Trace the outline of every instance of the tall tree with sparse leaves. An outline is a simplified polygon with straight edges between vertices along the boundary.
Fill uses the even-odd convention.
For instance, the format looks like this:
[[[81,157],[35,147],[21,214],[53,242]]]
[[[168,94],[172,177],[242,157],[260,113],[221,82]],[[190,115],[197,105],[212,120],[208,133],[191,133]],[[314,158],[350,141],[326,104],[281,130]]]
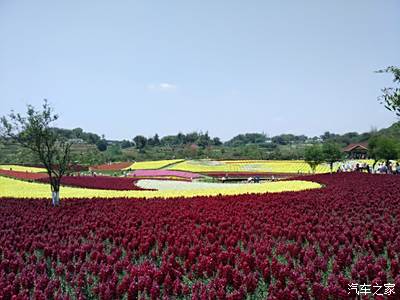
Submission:
[[[72,143],[64,138],[49,125],[58,119],[58,115],[54,113],[53,109],[45,99],[41,110],[37,110],[31,105],[27,105],[27,111],[25,116],[12,111],[8,116],[3,116],[0,120],[1,135],[5,138],[15,141],[24,147],[29,149],[35,154],[46,169],[50,181],[52,196],[52,202],[53,206],[59,206],[60,202],[59,192],[60,188],[61,178],[70,171],[71,163],[71,149]]]
[[[394,77],[393,82],[399,86],[395,87],[386,87],[382,89],[382,95],[378,98],[382,104],[384,104],[387,109],[396,113],[396,115],[400,117],[400,68],[392,66],[390,66],[385,69],[376,71],[378,73],[392,73]]]

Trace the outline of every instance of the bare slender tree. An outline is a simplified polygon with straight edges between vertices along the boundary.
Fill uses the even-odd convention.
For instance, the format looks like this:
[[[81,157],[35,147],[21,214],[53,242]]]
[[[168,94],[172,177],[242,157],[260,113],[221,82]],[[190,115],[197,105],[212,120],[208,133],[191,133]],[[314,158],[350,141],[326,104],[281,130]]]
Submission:
[[[71,163],[71,148],[72,144],[50,127],[50,124],[58,119],[58,115],[53,112],[53,108],[49,105],[48,101],[45,99],[41,110],[37,110],[31,105],[27,105],[27,111],[25,116],[12,111],[8,116],[3,116],[0,120],[0,133],[3,138],[19,143],[22,146],[29,149],[35,154],[46,169],[48,174],[51,187],[52,197],[52,202],[53,206],[59,206],[60,202],[60,198],[59,194],[60,188],[61,178],[70,171]]]
[[[378,73],[392,73],[394,78],[393,77],[393,82],[399,86],[395,87],[387,87],[382,89],[382,95],[378,98],[381,103],[389,110],[395,112],[398,117],[400,117],[400,68],[392,66],[390,66],[385,69],[376,71]]]

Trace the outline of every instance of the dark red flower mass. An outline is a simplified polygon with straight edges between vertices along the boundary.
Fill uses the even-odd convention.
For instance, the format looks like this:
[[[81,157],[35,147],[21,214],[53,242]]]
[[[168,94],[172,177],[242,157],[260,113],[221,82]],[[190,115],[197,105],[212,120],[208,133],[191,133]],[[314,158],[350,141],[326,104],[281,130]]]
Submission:
[[[52,208],[47,200],[0,199],[0,299],[94,299],[168,299],[181,298],[204,299],[245,299],[249,294],[258,299],[354,299],[356,294],[349,289],[349,283],[379,285],[394,283],[396,294],[385,298],[394,299],[400,294],[400,268],[399,264],[400,242],[400,176],[358,174],[310,175],[305,179],[323,183],[325,187],[318,190],[275,194],[203,197],[188,199],[80,199],[64,200],[60,208]]]

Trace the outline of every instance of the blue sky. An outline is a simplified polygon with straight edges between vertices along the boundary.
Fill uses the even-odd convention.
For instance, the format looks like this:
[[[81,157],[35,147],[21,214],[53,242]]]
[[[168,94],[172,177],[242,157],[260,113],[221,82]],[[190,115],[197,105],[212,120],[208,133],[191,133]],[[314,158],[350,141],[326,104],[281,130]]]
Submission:
[[[12,110],[23,111],[26,104],[40,105],[43,98],[47,98],[61,116],[57,126],[68,128],[81,127],[85,130],[102,134],[111,139],[132,138],[139,133],[149,137],[155,133],[163,135],[202,130],[226,140],[239,133],[250,132],[264,132],[270,135],[285,133],[319,135],[326,131],[341,133],[351,131],[368,131],[372,127],[383,128],[396,121],[394,114],[388,112],[376,100],[381,88],[391,84],[391,77],[373,72],[388,65],[400,65],[400,2],[396,0],[375,1],[363,0],[345,1],[73,1],[20,1],[2,0],[0,6],[0,116]]]

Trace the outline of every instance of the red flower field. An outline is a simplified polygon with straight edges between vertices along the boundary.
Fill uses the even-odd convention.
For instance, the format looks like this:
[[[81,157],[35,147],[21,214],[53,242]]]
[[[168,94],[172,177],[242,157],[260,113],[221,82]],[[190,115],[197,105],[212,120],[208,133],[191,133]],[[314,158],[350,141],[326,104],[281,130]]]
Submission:
[[[86,188],[96,189],[117,190],[143,190],[143,189],[135,185],[136,179],[125,177],[100,176],[64,176],[61,180],[61,184],[65,186],[79,187]],[[44,182],[49,182],[49,177],[41,178],[37,181]]]
[[[32,180],[37,180],[48,177],[48,174],[46,173],[41,173],[25,172],[9,170],[4,170],[0,169],[0,175],[12,178],[25,180],[29,180],[34,181]]]
[[[307,180],[317,181],[327,185],[323,189],[279,194],[203,197],[188,199],[157,199],[151,200],[117,199],[65,200],[60,208],[52,208],[47,200],[30,200],[2,199],[0,207],[0,299],[64,299],[68,298],[87,299],[161,299],[179,298],[206,299],[245,299],[247,294],[256,299],[355,299],[355,290],[349,289],[349,284],[370,284],[372,292],[385,294],[374,299],[398,299],[400,292],[400,267],[399,263],[400,243],[400,176],[343,174],[308,176]],[[388,297],[386,284],[395,284],[394,293]],[[371,286],[383,286],[379,291]]]

